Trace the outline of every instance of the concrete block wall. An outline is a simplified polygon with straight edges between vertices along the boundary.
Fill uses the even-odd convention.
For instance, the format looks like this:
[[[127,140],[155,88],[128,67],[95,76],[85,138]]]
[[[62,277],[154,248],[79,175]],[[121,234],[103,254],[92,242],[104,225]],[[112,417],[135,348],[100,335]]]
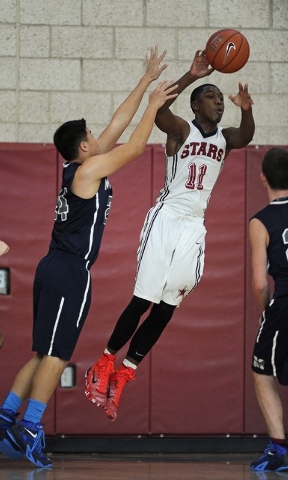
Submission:
[[[256,122],[256,131],[253,144],[287,144],[288,118],[288,0],[91,0],[0,0],[0,142],[36,142],[51,143],[54,131],[63,122],[70,119],[85,117],[94,134],[98,135],[107,124],[116,108],[136,84],[145,69],[145,54],[151,46],[158,44],[160,50],[167,49],[166,61],[169,66],[161,77],[175,80],[189,69],[196,50],[204,48],[208,37],[216,30],[228,27],[240,30],[249,40],[251,51],[249,63],[239,72],[227,75],[214,72],[209,78],[196,82],[194,86],[207,81],[217,84],[225,94],[226,110],[221,124],[225,126],[239,125],[239,110],[228,100],[228,94],[237,94],[239,81],[248,84],[255,102],[254,111]],[[191,117],[189,102],[192,86],[178,98],[174,106],[174,111],[187,119]],[[147,94],[134,120],[120,140],[127,141],[147,102]],[[164,135],[155,127],[148,143],[160,143],[165,141]]]

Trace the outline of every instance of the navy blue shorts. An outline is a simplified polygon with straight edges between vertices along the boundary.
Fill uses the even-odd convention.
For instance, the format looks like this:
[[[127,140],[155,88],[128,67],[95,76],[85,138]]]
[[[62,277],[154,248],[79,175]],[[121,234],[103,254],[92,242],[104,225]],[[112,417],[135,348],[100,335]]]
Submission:
[[[55,250],[51,252],[40,261],[35,274],[33,294],[33,312],[34,316],[33,331],[33,341],[32,350],[42,354],[54,356],[66,360],[70,360],[89,310],[91,301],[91,277],[85,260],[72,254]]]
[[[259,329],[254,347],[252,362],[252,370],[258,374],[271,375],[278,378],[279,383],[283,385],[288,385],[288,295],[273,299],[262,314],[261,325]]]

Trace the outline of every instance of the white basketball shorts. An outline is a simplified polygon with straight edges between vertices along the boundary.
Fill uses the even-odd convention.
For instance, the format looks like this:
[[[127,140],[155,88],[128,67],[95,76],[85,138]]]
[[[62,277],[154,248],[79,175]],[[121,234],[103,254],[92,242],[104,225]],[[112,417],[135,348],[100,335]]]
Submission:
[[[203,273],[206,229],[202,219],[175,212],[163,204],[158,204],[147,213],[140,237],[140,243],[137,253],[137,270],[134,291],[134,295],[158,304],[161,300],[168,304],[178,306],[183,299],[197,286]]]

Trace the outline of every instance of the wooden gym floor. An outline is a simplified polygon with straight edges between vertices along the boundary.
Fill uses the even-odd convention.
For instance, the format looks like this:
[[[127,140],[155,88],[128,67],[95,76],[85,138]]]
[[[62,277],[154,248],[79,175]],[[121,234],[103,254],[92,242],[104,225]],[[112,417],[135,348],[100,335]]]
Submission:
[[[55,454],[49,455],[54,464],[51,470],[39,469],[26,460],[12,461],[0,454],[0,480],[135,480],[258,480],[275,480],[288,479],[288,473],[262,472],[258,473],[250,471],[250,462],[258,456],[254,454],[141,454],[131,455],[127,454]]]

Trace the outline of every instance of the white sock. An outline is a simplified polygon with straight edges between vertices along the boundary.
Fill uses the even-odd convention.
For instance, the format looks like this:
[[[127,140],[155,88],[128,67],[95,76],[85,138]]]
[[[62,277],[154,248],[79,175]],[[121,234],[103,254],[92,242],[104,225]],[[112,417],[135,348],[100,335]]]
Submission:
[[[106,348],[105,347],[104,354],[108,354],[111,355],[111,352]]]
[[[125,367],[129,367],[135,370],[137,369],[137,365],[136,365],[128,360],[126,359],[124,359],[123,364]]]

